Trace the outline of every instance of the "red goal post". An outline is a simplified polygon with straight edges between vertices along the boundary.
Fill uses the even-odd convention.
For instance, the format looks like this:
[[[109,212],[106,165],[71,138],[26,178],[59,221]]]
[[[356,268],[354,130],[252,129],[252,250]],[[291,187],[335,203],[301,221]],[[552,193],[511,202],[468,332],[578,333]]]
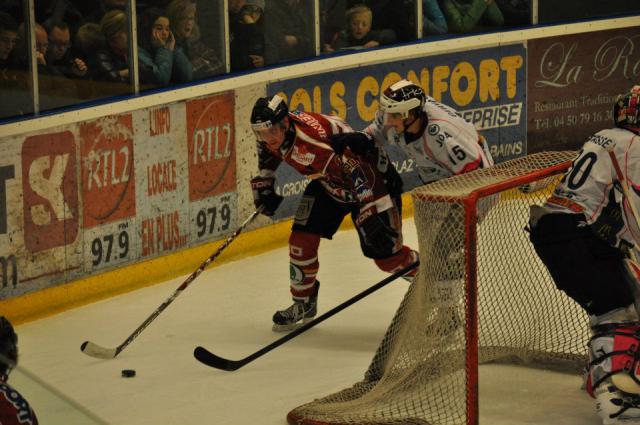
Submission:
[[[368,424],[474,425],[479,423],[479,365],[490,363],[518,364],[579,372],[586,363],[586,345],[589,335],[587,316],[579,306],[557,289],[532,247],[526,230],[530,206],[544,203],[559,176],[571,165],[575,151],[537,153],[505,162],[489,168],[435,182],[412,190],[414,217],[419,242],[420,270],[400,305],[362,380],[351,387],[298,407],[286,416],[290,425]]]

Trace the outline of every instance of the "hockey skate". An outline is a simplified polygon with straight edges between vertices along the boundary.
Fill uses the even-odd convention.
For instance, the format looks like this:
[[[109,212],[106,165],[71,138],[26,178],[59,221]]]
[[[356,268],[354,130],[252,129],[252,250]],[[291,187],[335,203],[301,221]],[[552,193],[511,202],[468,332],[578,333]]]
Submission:
[[[273,316],[273,323],[272,330],[276,332],[284,332],[293,330],[303,325],[313,319],[317,313],[317,300],[318,294],[317,289],[315,294],[308,297],[308,301],[297,300],[289,307],[283,310],[276,311],[276,312]],[[319,282],[317,282],[317,288],[319,288]]]
[[[640,396],[636,394],[631,394],[620,391],[612,384],[610,380],[607,380],[595,390],[596,406],[598,414],[602,420],[604,425],[614,425],[619,424],[632,425],[636,425],[640,424]]]

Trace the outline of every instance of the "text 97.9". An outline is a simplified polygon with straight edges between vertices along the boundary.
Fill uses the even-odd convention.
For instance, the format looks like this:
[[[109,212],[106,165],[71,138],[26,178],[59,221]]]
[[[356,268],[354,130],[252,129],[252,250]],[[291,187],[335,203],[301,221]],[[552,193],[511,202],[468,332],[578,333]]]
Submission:
[[[117,240],[116,240],[116,235],[111,234],[96,238],[92,241],[91,250],[93,257],[92,263],[95,267],[102,262],[106,263],[120,259],[125,258],[129,251],[129,237],[127,231],[121,231],[117,236]]]
[[[212,207],[202,209],[198,212],[196,217],[197,233],[197,237],[202,237],[205,235],[209,235],[223,231],[229,228],[231,217],[231,211],[228,204],[223,204],[220,208]]]

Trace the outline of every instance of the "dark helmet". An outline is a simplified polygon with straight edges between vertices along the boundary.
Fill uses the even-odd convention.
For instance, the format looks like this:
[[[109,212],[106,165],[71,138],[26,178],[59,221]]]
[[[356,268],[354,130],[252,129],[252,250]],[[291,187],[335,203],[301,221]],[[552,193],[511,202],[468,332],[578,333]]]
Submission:
[[[637,133],[640,133],[640,85],[636,85],[626,94],[618,96],[614,105],[613,112],[614,123],[618,127],[629,129]]]
[[[415,84],[407,80],[400,80],[386,89],[380,98],[380,110],[384,113],[389,113],[400,114],[403,119],[408,117],[410,111],[416,110],[418,113],[422,108],[426,101],[426,96],[422,88]]]
[[[288,107],[284,99],[277,95],[275,95],[269,98],[259,98],[254,105],[250,119],[251,124],[254,131],[264,130],[269,128],[281,121],[288,115]]]
[[[14,367],[17,362],[18,353],[17,346],[17,336],[12,325],[4,316],[0,316],[0,375],[8,375],[9,371]]]

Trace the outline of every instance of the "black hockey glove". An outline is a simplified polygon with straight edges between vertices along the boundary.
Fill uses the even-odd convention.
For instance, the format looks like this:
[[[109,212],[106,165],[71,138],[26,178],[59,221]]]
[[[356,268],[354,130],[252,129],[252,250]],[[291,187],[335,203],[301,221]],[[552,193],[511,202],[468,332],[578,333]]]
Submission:
[[[251,185],[253,193],[255,207],[257,208],[264,207],[261,213],[267,216],[272,216],[278,208],[283,199],[283,197],[275,193],[274,183],[275,179],[273,178],[259,177],[254,177],[251,181]]]
[[[386,172],[384,173],[384,177],[387,189],[390,195],[394,196],[403,194],[403,181],[400,175],[397,171],[395,167],[390,163],[388,167]]]
[[[382,257],[391,256],[395,243],[394,238],[398,237],[398,233],[387,224],[381,214],[375,212],[374,208],[369,208],[358,215],[356,219],[356,224],[370,249]]]
[[[337,154],[342,155],[347,147],[355,154],[360,156],[364,156],[376,147],[372,137],[363,132],[353,132],[349,133],[341,133],[330,136],[330,142],[333,149]]]

